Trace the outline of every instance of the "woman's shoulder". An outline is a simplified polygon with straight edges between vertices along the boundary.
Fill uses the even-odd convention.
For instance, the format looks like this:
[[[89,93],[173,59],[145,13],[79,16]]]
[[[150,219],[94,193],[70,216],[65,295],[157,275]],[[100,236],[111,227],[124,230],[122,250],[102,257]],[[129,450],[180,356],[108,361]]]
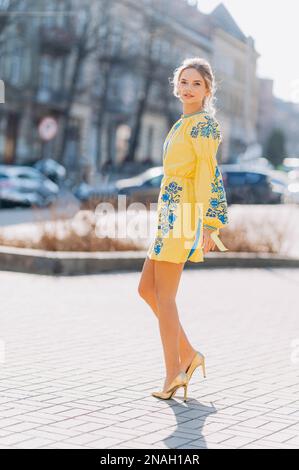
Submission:
[[[195,138],[199,137],[199,136],[207,138],[211,137],[215,139],[222,140],[222,134],[221,136],[220,126],[218,121],[214,115],[207,111],[207,112],[192,116],[190,120],[189,126],[189,133],[190,137]]]
[[[215,125],[219,125],[217,118],[211,112],[207,111],[197,114],[194,114],[194,115],[190,117],[190,122],[192,125],[196,125],[198,123],[211,124]]]

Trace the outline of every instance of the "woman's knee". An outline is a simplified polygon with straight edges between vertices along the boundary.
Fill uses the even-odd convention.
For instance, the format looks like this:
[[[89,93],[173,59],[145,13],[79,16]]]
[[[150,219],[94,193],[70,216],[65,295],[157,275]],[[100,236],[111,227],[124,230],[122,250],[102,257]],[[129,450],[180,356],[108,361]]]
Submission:
[[[153,288],[152,288],[144,283],[140,282],[138,286],[138,292],[139,296],[145,300],[146,300],[150,299],[154,292],[153,293]]]
[[[138,293],[142,298],[146,300],[154,294],[154,261],[149,259],[150,258],[146,258],[143,268],[138,287]]]

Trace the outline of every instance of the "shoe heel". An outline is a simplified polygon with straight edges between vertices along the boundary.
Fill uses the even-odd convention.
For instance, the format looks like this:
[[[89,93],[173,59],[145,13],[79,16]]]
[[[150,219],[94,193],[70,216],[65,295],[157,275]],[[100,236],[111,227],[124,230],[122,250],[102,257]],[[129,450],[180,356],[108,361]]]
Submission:
[[[188,384],[184,385],[184,402],[188,401],[187,400],[187,389],[188,385],[186,385]]]
[[[204,378],[206,378],[206,374],[205,363],[205,357],[202,357],[202,361],[201,365],[202,367],[202,371]]]

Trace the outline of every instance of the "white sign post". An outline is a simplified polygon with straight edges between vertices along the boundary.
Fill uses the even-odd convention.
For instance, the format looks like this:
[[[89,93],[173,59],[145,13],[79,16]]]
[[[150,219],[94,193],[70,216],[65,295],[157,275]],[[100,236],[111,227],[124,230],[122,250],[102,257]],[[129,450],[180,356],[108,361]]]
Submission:
[[[47,145],[45,144],[49,142],[56,136],[58,129],[58,125],[56,119],[50,116],[45,116],[41,121],[38,127],[38,129],[39,135],[43,142],[42,157],[43,158],[45,158],[46,154],[46,148],[50,151],[49,144]]]

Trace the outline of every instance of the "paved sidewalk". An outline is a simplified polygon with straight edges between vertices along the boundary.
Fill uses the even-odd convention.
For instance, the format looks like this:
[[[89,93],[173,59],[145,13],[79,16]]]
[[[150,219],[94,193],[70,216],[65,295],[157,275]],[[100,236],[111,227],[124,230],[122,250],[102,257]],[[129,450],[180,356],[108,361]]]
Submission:
[[[72,277],[52,277],[0,271],[1,318],[0,323],[2,354],[0,366],[0,448],[172,448],[299,448],[299,328],[298,301],[299,269],[230,269],[184,270],[177,298],[182,323],[194,346],[206,354],[206,380],[197,369],[190,381],[187,404],[182,401],[183,389],[179,390],[173,400],[163,401],[150,396],[152,391],[161,389],[164,381],[164,364],[157,320],[148,307],[138,296],[137,289],[140,273],[131,272]]]

